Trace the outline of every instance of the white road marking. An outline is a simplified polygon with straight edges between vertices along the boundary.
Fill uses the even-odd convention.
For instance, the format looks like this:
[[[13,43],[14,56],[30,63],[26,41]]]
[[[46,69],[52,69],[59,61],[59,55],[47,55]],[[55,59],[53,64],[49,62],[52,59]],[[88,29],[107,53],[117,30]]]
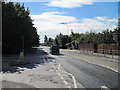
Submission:
[[[60,75],[62,74],[58,73],[59,76],[62,76]]]
[[[55,66],[50,62],[53,67],[56,71],[57,73],[66,85],[68,88],[71,88],[71,86],[69,86],[67,82],[58,71],[59,70],[56,70]]]
[[[71,88],[69,85],[68,88]]]
[[[73,82],[74,84],[74,88],[77,88],[75,77],[72,75]]]
[[[59,69],[60,70],[65,73],[71,76],[73,80],[74,86],[74,88],[77,88],[76,80],[73,74],[72,74],[60,69],[60,66]],[[60,64],[59,63],[59,65],[60,65]]]
[[[60,70],[63,72],[71,76],[72,76],[72,74],[67,72],[63,70]]]
[[[105,86],[101,86],[101,90],[112,90],[110,89],[109,88]]]
[[[67,86],[68,85],[67,81],[64,80],[64,82]]]
[[[60,65],[59,63],[58,70],[60,69]]]
[[[60,69],[60,65],[61,67],[60,63],[57,69],[56,69],[54,65],[53,66],[52,62],[50,62],[53,67],[58,74],[66,85],[70,88],[72,87],[70,86],[69,86],[67,82],[58,71],[59,70],[60,70],[69,75],[72,77],[74,85],[74,88],[78,88],[77,87],[76,81],[74,75],[72,75],[72,74]],[[44,57],[45,57],[45,56],[44,55]]]

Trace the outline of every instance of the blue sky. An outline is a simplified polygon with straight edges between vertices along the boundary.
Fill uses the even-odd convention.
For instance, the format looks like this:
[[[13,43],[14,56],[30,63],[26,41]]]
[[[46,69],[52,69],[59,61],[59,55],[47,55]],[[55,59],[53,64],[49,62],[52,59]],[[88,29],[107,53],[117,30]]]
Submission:
[[[85,17],[90,18],[92,18],[96,16],[110,16],[112,18],[117,17],[118,13],[117,15],[118,11],[118,2],[95,2],[91,5],[85,5],[81,7],[71,8],[64,8],[56,7],[58,8],[54,7],[51,7],[45,4],[47,4],[50,2],[21,2],[24,3],[25,7],[29,7],[31,14],[32,15],[38,15],[44,12],[49,12],[47,11],[54,12],[58,11],[61,12],[66,12],[65,15],[72,16],[74,16],[78,18],[87,18]]]
[[[97,0],[98,1],[94,2],[95,0],[49,0],[49,2],[20,2],[22,3],[20,4],[24,3],[24,4],[26,8],[28,7],[30,11],[30,15],[31,17],[34,21],[35,27],[37,27],[38,31],[38,34],[40,34],[41,42],[43,42],[44,35],[46,35],[53,38],[58,34],[60,33],[65,34],[70,34],[71,29],[73,29],[74,32],[83,33],[92,30],[96,32],[98,32],[102,31],[107,28],[108,28],[112,29],[116,27],[117,23],[118,11],[118,0],[112,0],[115,2],[97,2],[101,0]],[[59,24],[61,23],[67,23],[65,24]],[[108,1],[110,0],[106,0]]]

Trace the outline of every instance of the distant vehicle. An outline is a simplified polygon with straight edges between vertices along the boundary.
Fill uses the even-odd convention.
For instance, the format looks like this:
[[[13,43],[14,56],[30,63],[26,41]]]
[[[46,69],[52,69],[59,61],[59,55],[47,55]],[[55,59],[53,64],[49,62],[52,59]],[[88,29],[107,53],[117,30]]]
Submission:
[[[60,54],[59,46],[57,45],[52,45],[50,48],[50,53],[53,54]]]

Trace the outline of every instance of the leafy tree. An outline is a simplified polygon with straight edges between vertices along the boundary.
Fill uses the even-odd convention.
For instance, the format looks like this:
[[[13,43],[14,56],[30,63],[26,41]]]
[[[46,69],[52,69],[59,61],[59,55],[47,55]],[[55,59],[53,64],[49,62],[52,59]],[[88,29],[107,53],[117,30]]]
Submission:
[[[56,36],[55,40],[55,44],[59,45],[61,48],[67,48],[67,45],[65,44],[70,43],[71,39],[68,35],[64,35],[60,33],[60,34]]]
[[[3,30],[2,34],[3,44],[3,54],[7,54],[18,53],[21,51],[22,51],[23,36],[24,38],[24,46],[25,52],[30,49],[33,47],[31,46],[38,46],[39,44],[39,37],[37,33],[37,29],[34,27],[33,26],[32,20],[29,15],[30,13],[31,12],[27,9],[25,9],[24,4],[22,5],[18,3],[8,2],[3,2],[2,5],[2,19],[3,17],[2,24]]]
[[[47,36],[45,34],[44,39],[45,44],[48,40]]]
[[[113,39],[115,43],[120,43],[119,36],[120,38],[120,31],[117,27],[113,32]]]

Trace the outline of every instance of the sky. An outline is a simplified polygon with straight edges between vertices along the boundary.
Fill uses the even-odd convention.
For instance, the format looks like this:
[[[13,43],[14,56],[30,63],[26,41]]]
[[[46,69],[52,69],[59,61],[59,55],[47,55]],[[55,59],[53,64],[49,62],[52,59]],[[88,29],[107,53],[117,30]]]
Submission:
[[[40,36],[40,42],[43,42],[44,36],[45,35],[47,35],[49,37],[55,38],[56,35],[60,33],[69,35],[71,31],[78,33],[85,33],[88,31],[92,30],[96,32],[100,32],[106,29],[107,28],[113,29],[114,28],[117,26],[118,10],[118,1],[120,0],[104,0],[104,2],[103,2],[99,0],[44,0],[44,2],[40,0],[39,1],[37,0],[29,2],[26,0],[20,1],[16,0],[19,2],[24,3],[24,5],[26,8],[28,7],[30,11],[30,16],[32,19],[35,27],[37,27],[37,31]],[[16,2],[15,0],[12,1]]]

